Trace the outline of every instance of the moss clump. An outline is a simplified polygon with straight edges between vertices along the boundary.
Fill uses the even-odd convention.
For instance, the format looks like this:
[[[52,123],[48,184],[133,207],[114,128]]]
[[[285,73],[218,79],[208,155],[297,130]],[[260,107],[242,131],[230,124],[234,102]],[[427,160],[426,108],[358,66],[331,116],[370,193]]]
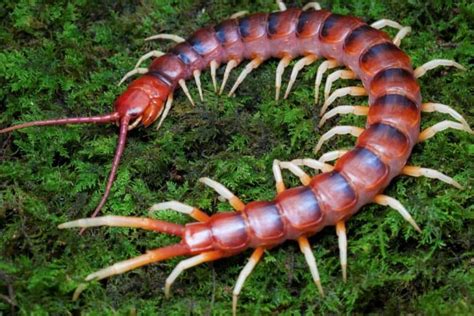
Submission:
[[[107,228],[92,229],[79,239],[76,231],[59,231],[56,227],[60,222],[88,216],[101,197],[117,139],[115,126],[70,126],[27,129],[0,137],[0,313],[41,314],[124,314],[129,313],[173,315],[188,314],[229,314],[232,288],[250,252],[190,270],[182,275],[174,285],[174,296],[166,301],[162,292],[163,281],[179,259],[167,261],[89,285],[78,301],[71,301],[71,294],[88,273],[153,248],[175,242],[173,238],[131,229]],[[340,275],[336,235],[331,227],[311,239],[327,297],[320,298],[297,246],[290,242],[267,253],[247,282],[240,299],[239,310],[245,314],[312,314],[367,313],[472,314],[474,288],[472,263],[473,223],[472,188],[474,147],[471,137],[462,132],[447,131],[415,147],[410,163],[439,169],[464,185],[462,192],[437,181],[399,177],[385,192],[401,200],[424,230],[419,235],[392,210],[368,205],[349,222],[349,281],[343,285]],[[197,183],[198,177],[209,176],[225,184],[245,201],[271,199],[274,195],[271,165],[273,159],[285,160],[312,156],[312,149],[321,134],[335,124],[363,124],[365,120],[351,116],[334,119],[321,130],[315,130],[319,108],[313,105],[313,83],[316,67],[308,67],[301,73],[290,99],[278,103],[273,102],[276,61],[270,61],[251,74],[239,89],[236,98],[214,96],[209,74],[202,77],[206,100],[192,108],[181,93],[177,94],[173,110],[160,131],[139,128],[132,133],[110,198],[104,210],[106,214],[147,216],[146,209],[154,202],[176,199],[198,206],[211,213],[229,209],[228,205],[218,201],[215,194]],[[19,0],[0,3],[0,125],[6,126],[16,122],[57,117],[92,115],[110,111],[114,100],[124,88],[115,86],[121,76],[133,67],[138,57],[152,49],[167,49],[169,42],[144,43],[143,38],[161,32],[188,35],[196,28],[219,21],[239,10],[268,11],[276,10],[275,2],[189,1],[102,2],[70,1],[67,5]],[[450,104],[473,124],[473,30],[474,6],[467,1],[383,2],[353,0],[349,1],[322,1],[322,6],[338,13],[357,15],[371,22],[385,17],[413,27],[413,31],[401,44],[417,66],[434,58],[453,58],[469,68],[464,72],[439,68],[421,78],[423,100]],[[354,140],[340,137],[323,147],[325,151],[351,146]],[[184,223],[190,219],[175,213],[164,212],[159,217],[174,222]],[[423,128],[446,118],[442,114],[426,114]],[[339,104],[361,104],[361,98],[343,98]],[[297,185],[296,179],[285,175],[287,183]],[[189,84],[192,94],[198,96],[194,84]],[[349,83],[341,81],[339,87]]]

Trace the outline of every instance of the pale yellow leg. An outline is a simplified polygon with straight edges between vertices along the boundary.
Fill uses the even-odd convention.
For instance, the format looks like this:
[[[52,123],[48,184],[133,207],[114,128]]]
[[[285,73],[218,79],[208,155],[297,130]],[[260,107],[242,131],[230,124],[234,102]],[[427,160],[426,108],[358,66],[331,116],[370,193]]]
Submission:
[[[247,15],[249,12],[245,10],[241,11],[240,11],[233,14],[229,17],[230,19],[234,19]]]
[[[292,87],[296,80],[297,76],[299,72],[302,68],[315,62],[318,58],[318,56],[314,55],[308,55],[297,62],[293,68],[287,88],[283,99],[287,99],[288,96],[292,88]]]
[[[120,81],[117,85],[119,86],[130,77],[137,74],[145,74],[148,72],[148,68],[136,68],[128,72],[125,75]]]
[[[243,211],[245,207],[245,205],[242,201],[223,185],[209,178],[205,177],[204,178],[200,178],[199,181],[200,182],[208,186],[216,191],[220,196],[229,201],[229,202],[234,209],[238,211]]]
[[[234,316],[237,314],[237,304],[239,295],[246,280],[257,264],[261,259],[264,252],[264,247],[259,247],[254,250],[248,262],[240,273],[233,291],[232,312]]]
[[[140,57],[137,63],[134,68],[139,68],[139,67],[145,60],[150,58],[153,57],[157,58],[163,56],[165,53],[161,51],[155,50],[154,50],[147,53]]]
[[[223,253],[219,251],[209,251],[211,252],[206,252],[195,256],[188,259],[183,260],[180,262],[178,264],[171,273],[166,280],[165,285],[165,296],[168,297],[170,296],[170,292],[171,286],[179,275],[185,270],[200,264],[211,261],[217,260],[223,257]]]
[[[160,130],[159,129],[163,123],[169,112],[172,106],[173,100],[173,93],[171,93],[168,97],[164,110],[160,118],[160,120],[156,128],[156,130]]]
[[[334,108],[323,115],[318,126],[322,127],[327,120],[339,114],[353,114],[362,116],[366,116],[368,114],[369,108],[370,107],[364,106],[339,106],[335,108]]]
[[[419,177],[422,176],[434,179],[437,179],[453,186],[459,189],[462,189],[462,186],[456,181],[452,178],[436,170],[427,168],[423,168],[415,166],[405,166],[402,170],[402,174],[411,176],[415,177]]]
[[[317,153],[320,149],[324,142],[328,140],[336,135],[344,135],[349,134],[355,137],[358,137],[364,130],[365,129],[353,126],[336,126],[321,136],[315,148],[314,153]]]
[[[409,213],[405,208],[399,201],[395,199],[385,195],[380,194],[376,196],[375,195],[374,202],[377,204],[385,206],[388,206],[394,209],[408,222],[419,232],[421,233],[421,230]]]
[[[279,161],[275,159],[273,162],[272,170],[274,175],[275,180],[276,188],[277,193],[281,193],[281,192],[285,191],[286,188],[284,183],[283,180],[280,165],[280,161]]]
[[[280,168],[289,170],[293,174],[298,177],[303,185],[307,185],[311,182],[311,177],[303,171],[300,167],[295,164],[291,162],[279,162],[279,164]]]
[[[336,160],[338,159],[348,152],[348,150],[334,150],[336,151],[331,151],[326,153],[321,156],[320,157],[318,160],[323,163],[330,161]]]
[[[421,142],[426,140],[432,137],[437,133],[445,130],[449,128],[465,131],[473,135],[473,131],[471,130],[463,124],[448,120],[445,120],[432,126],[422,131],[419,136],[418,142]]]
[[[286,5],[285,4],[282,0],[278,0],[276,1],[280,11],[286,11],[287,9]]]
[[[280,93],[282,81],[282,76],[286,67],[288,66],[292,59],[290,56],[284,56],[280,61],[277,67],[276,74],[276,78],[275,85],[276,89],[275,100],[278,101]]]
[[[290,162],[298,166],[305,166],[313,169],[316,170],[324,172],[329,172],[333,170],[334,168],[335,167],[331,165],[320,161],[315,159],[308,158],[305,158],[301,159],[295,159]]]
[[[216,74],[218,66],[219,66],[216,60],[212,60],[210,63],[210,66],[211,76],[214,90],[217,94],[217,74]]]
[[[207,222],[210,218],[208,215],[198,208],[196,208],[178,201],[169,201],[167,202],[163,202],[152,205],[149,209],[149,213],[151,214],[157,211],[170,209],[188,215],[194,219],[201,222]]]
[[[236,60],[231,60],[227,63],[226,68],[224,74],[223,80],[218,94],[221,95],[225,87],[226,83],[233,68],[234,68],[238,65],[238,61]]]
[[[338,238],[338,242],[340,253],[340,261],[342,270],[343,280],[345,283],[347,280],[347,236],[346,231],[345,224],[342,220],[336,224],[336,231]]]
[[[321,107],[320,116],[321,116],[325,113],[327,109],[337,98],[342,97],[347,95],[356,96],[366,96],[367,92],[364,87],[361,87],[353,86],[351,87],[347,87],[338,89],[333,92],[324,103],[322,109]]]
[[[195,106],[195,104],[193,100],[185,82],[183,79],[182,79],[178,81],[179,84],[185,94],[192,105]]]
[[[234,85],[229,93],[229,96],[232,96],[235,92],[235,91],[238,87],[243,81],[249,73],[250,74],[254,69],[258,68],[263,61],[262,59],[257,57],[248,63],[237,79]]]
[[[317,11],[320,10],[321,10],[321,5],[317,2],[311,2],[307,3],[307,4],[303,6],[302,10],[305,11],[309,9],[313,9]]]
[[[452,60],[442,59],[434,59],[422,65],[415,69],[414,74],[416,78],[418,78],[422,76],[428,71],[436,68],[440,66],[454,67],[461,70],[466,70],[466,68],[460,64]]]
[[[467,122],[462,116],[461,114],[460,114],[452,108],[446,105],[438,103],[425,103],[423,104],[422,105],[422,111],[425,112],[437,112],[450,115],[452,117],[457,120],[461,123],[471,132],[472,132],[472,130]]]
[[[155,40],[160,39],[171,40],[177,42],[175,43],[180,43],[185,41],[185,39],[177,35],[171,34],[166,34],[162,33],[164,34],[159,34],[151,36],[145,39],[145,41]]]
[[[203,97],[203,93],[202,90],[200,77],[201,73],[199,70],[195,70],[194,72],[193,70],[193,75],[197,86],[201,102],[202,101],[204,101]]]
[[[329,69],[335,68],[335,67],[339,66],[339,63],[335,60],[327,60],[323,62],[322,62],[318,68],[316,77],[315,82],[315,104],[318,104],[319,92],[320,87],[324,73]]]
[[[327,78],[325,86],[324,94],[325,100],[326,101],[329,96],[331,89],[332,85],[336,80],[341,79],[355,79],[358,77],[357,76],[353,71],[349,70],[337,70],[329,75]]]
[[[310,269],[311,274],[314,282],[318,289],[321,296],[324,296],[324,292],[322,287],[318,270],[315,258],[310,246],[307,238],[302,236],[298,238],[298,243],[300,247],[301,252],[304,254],[306,261]]]

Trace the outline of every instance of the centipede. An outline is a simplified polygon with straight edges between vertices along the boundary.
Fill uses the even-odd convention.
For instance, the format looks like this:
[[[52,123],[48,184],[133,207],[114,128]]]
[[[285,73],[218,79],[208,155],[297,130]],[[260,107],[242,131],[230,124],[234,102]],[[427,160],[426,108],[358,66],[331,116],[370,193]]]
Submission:
[[[166,33],[151,35],[145,41],[168,40],[175,42],[167,51],[154,50],[144,54],[119,83],[131,82],[116,100],[112,112],[96,116],[63,118],[26,122],[1,129],[0,135],[31,127],[77,124],[118,124],[119,134],[115,154],[103,195],[90,217],[70,221],[59,225],[59,229],[80,228],[81,234],[87,229],[100,226],[136,228],[178,237],[180,242],[147,251],[142,255],[116,263],[86,276],[85,283],[101,280],[152,264],[183,256],[187,257],[178,263],[164,282],[165,297],[171,296],[171,285],[186,270],[207,262],[212,262],[251,250],[250,258],[241,271],[232,290],[232,314],[238,314],[238,300],[246,281],[265,253],[289,241],[295,241],[304,257],[317,293],[323,300],[327,291],[323,286],[310,239],[326,228],[335,227],[339,252],[340,269],[344,283],[348,278],[348,242],[346,222],[368,204],[377,204],[395,210],[418,233],[422,228],[399,200],[382,192],[398,176],[427,177],[462,190],[464,184],[435,169],[412,165],[408,161],[415,146],[449,128],[473,134],[472,129],[462,115],[451,106],[423,99],[418,79],[439,66],[466,72],[464,66],[451,59],[434,59],[414,68],[411,59],[400,47],[412,28],[388,19],[382,19],[369,24],[356,17],[331,12],[316,2],[311,2],[300,8],[287,7],[282,1],[276,1],[275,11],[263,13],[238,12],[222,22],[198,29],[188,38]],[[291,92],[299,88],[295,84],[301,71],[319,62],[313,82],[314,104],[318,118],[318,128],[323,128],[341,116],[348,114],[367,117],[365,127],[341,125],[330,128],[318,137],[311,157],[295,157],[291,160],[274,160],[271,167],[277,193],[272,200],[245,202],[223,184],[208,177],[200,177],[199,182],[213,190],[231,206],[231,210],[210,215],[200,208],[175,200],[158,203],[151,206],[150,213],[169,210],[188,215],[193,221],[183,225],[149,217],[108,215],[98,216],[107,202],[125,149],[128,135],[136,128],[154,126],[161,131],[178,93],[195,107],[199,106],[187,85],[191,79],[195,81],[199,100],[204,103],[206,91],[201,82],[201,75],[209,69],[213,92],[223,98],[238,98],[240,90],[256,70],[270,60],[277,61],[274,98],[276,103],[291,101]],[[353,148],[331,151],[321,155],[322,147],[336,135],[351,135],[357,139]],[[421,130],[422,113],[438,112],[451,118]],[[369,105],[335,105],[344,96],[366,97]],[[299,180],[301,186],[289,187],[284,180],[285,171]],[[361,85],[333,88],[340,80],[359,81]],[[286,88],[283,81],[285,71],[292,67]],[[242,68],[232,85],[231,79],[240,66]],[[385,29],[393,29],[397,34],[392,38]],[[75,299],[86,287],[80,286],[75,294]],[[218,71],[223,74],[222,82],[217,79]]]

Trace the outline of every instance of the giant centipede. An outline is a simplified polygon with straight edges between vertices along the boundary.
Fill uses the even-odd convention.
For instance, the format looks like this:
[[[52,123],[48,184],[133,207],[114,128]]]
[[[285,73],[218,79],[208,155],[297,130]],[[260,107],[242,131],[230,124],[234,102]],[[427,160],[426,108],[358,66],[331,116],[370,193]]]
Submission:
[[[178,43],[167,52],[153,51],[143,56],[135,67],[121,82],[136,74],[140,74],[116,100],[114,111],[100,116],[57,119],[29,122],[2,129],[0,134],[34,126],[92,123],[118,123],[120,132],[117,147],[103,197],[91,217],[61,224],[59,228],[110,226],[139,228],[181,237],[181,242],[149,251],[143,255],[117,263],[87,276],[86,281],[99,280],[143,266],[178,256],[193,256],[180,262],[165,281],[165,295],[169,296],[171,286],[181,272],[193,266],[238,254],[250,248],[254,251],[239,276],[233,291],[232,311],[237,313],[237,301],[245,281],[261,258],[264,252],[289,240],[297,241],[309,267],[314,282],[320,293],[324,295],[316,262],[308,239],[327,226],[336,226],[343,279],[347,278],[347,242],[345,222],[367,204],[372,203],[392,207],[419,232],[420,228],[403,205],[397,200],[381,193],[398,175],[423,176],[440,180],[459,188],[460,183],[436,170],[406,165],[415,145],[448,128],[474,133],[461,115],[449,106],[436,103],[423,103],[417,79],[431,69],[441,66],[464,67],[452,60],[436,59],[414,69],[408,56],[398,47],[410,28],[393,21],[384,19],[369,25],[359,18],[332,13],[313,1],[301,9],[287,7],[281,1],[277,1],[280,10],[270,13],[238,14],[216,25],[199,29],[187,39],[167,34],[152,36],[149,40],[168,38]],[[328,76],[322,99],[320,126],[336,115],[352,113],[367,116],[366,128],[351,126],[336,126],[320,137],[315,152],[334,135],[348,134],[358,137],[354,149],[329,152],[318,160],[309,158],[281,161],[275,160],[273,166],[277,195],[272,201],[256,201],[245,204],[225,186],[209,178],[201,178],[200,182],[210,187],[229,202],[234,210],[210,216],[198,208],[176,201],[159,203],[152,206],[153,211],[168,209],[187,214],[197,221],[182,225],[149,218],[114,216],[96,217],[107,200],[125,147],[128,131],[141,124],[147,127],[159,119],[159,128],[171,109],[174,92],[179,86],[191,102],[195,104],[186,85],[187,80],[195,78],[201,100],[203,95],[200,79],[201,72],[209,67],[215,92],[221,94],[224,90],[231,71],[245,60],[250,60],[230,90],[229,96],[235,95],[239,86],[249,74],[268,59],[278,59],[275,99],[279,101],[283,71],[298,57],[303,57],[296,62],[283,98],[287,99],[300,70],[320,59],[327,59],[318,68],[315,92],[315,104],[320,100],[319,92],[324,72],[335,67],[347,67]],[[420,132],[421,112],[435,112],[450,114],[456,121],[446,120]],[[347,95],[368,97],[369,106],[339,106],[327,111],[337,98]],[[359,79],[363,85],[337,89],[331,93],[331,85],[337,79]],[[288,170],[299,178],[303,186],[287,188],[283,182],[282,170]],[[217,87],[216,71],[222,65],[226,65],[222,85]],[[399,31],[393,40],[381,29],[394,26]],[[144,59],[155,57],[148,68],[139,68]],[[322,171],[314,176],[308,175],[302,167]],[[336,160],[335,165],[327,164],[329,160]]]

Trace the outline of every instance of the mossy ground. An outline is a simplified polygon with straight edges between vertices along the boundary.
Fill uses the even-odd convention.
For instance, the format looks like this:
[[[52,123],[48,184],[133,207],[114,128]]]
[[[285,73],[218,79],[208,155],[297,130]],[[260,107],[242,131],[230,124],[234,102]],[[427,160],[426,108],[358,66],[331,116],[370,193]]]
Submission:
[[[133,229],[115,228],[90,229],[80,238],[75,230],[59,231],[57,225],[66,221],[88,216],[99,201],[111,163],[117,137],[117,128],[111,125],[32,128],[0,136],[0,314],[103,314],[156,313],[162,315],[201,314],[224,315],[230,313],[233,284],[251,252],[190,269],[174,283],[172,299],[165,299],[162,290],[165,279],[180,258],[146,267],[90,285],[74,303],[70,296],[87,274],[118,261],[138,255],[146,250],[175,242],[175,238]],[[471,136],[459,131],[446,131],[415,147],[411,160],[413,164],[436,168],[458,180],[466,188],[460,191],[434,180],[398,177],[385,192],[398,198],[410,211],[424,231],[419,235],[392,210],[377,206],[367,206],[348,222],[349,254],[349,278],[346,284],[341,281],[336,234],[330,226],[311,239],[326,294],[325,298],[319,297],[303,257],[295,243],[289,242],[267,253],[247,282],[239,302],[241,314],[270,314],[299,315],[353,313],[469,314],[473,312],[474,273],[472,188],[474,149]],[[197,182],[199,177],[209,176],[225,184],[245,201],[270,199],[275,195],[271,166],[273,159],[286,160],[313,156],[312,150],[320,135],[336,124],[364,125],[364,118],[349,116],[334,119],[321,130],[316,128],[318,107],[313,104],[313,83],[316,67],[308,67],[301,73],[290,99],[274,103],[274,76],[277,62],[273,59],[251,74],[238,90],[236,99],[213,94],[209,73],[202,77],[206,101],[191,107],[181,92],[177,94],[173,110],[161,130],[139,128],[130,134],[117,179],[103,214],[146,216],[148,207],[155,202],[176,199],[199,207],[211,213],[230,209],[214,193]],[[260,11],[277,10],[273,1],[104,1],[100,3],[78,0],[65,4],[20,0],[1,2],[0,7],[0,112],[0,125],[46,118],[92,115],[110,112],[114,99],[126,88],[115,86],[121,76],[133,67],[138,57],[152,49],[170,47],[170,42],[144,43],[143,38],[161,31],[186,36],[199,27],[217,22],[239,10]],[[474,5],[468,1],[390,1],[384,2],[352,0],[348,1],[322,1],[322,6],[338,13],[357,15],[370,22],[386,17],[413,27],[413,31],[401,44],[417,66],[436,57],[455,59],[468,68],[465,72],[440,68],[421,78],[423,99],[452,105],[473,125]],[[353,146],[351,137],[338,137],[323,147],[324,151]],[[184,224],[190,218],[171,212],[162,212],[159,218]],[[448,117],[439,114],[425,114],[423,128]],[[343,98],[338,104],[361,104],[363,98]],[[297,185],[296,179],[286,175],[286,182]],[[190,82],[191,93],[197,97],[195,86]],[[352,84],[342,80],[337,86]]]

